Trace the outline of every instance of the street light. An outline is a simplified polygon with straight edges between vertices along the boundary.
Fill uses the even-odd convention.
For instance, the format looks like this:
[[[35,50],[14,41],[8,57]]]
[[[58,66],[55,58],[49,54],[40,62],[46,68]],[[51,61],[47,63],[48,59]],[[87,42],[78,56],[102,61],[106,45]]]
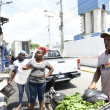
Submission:
[[[4,4],[9,4],[14,2],[12,1],[4,3],[2,3],[2,0],[0,0],[0,28],[1,26],[1,6]]]
[[[6,4],[9,4],[14,2],[12,1],[8,2],[4,3]]]
[[[44,12],[51,12],[58,16],[59,18],[60,16],[55,13],[51,11],[44,10]]]
[[[7,4],[14,3],[12,1],[4,3],[2,3],[2,0],[0,0],[0,29],[1,27],[1,7],[3,4]],[[2,37],[2,34],[1,35]]]
[[[60,17],[61,21],[61,26],[59,28],[61,27],[61,44],[62,54],[63,56],[64,46],[64,40],[63,27],[63,19],[62,6],[61,7],[61,11],[60,16],[58,15],[55,13],[51,11],[44,10],[44,12],[51,12],[58,16],[59,17]]]

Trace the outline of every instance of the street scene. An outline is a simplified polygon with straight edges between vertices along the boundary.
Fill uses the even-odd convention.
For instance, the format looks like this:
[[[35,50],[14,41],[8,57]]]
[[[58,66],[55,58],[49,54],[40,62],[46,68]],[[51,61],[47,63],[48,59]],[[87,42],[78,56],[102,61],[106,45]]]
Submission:
[[[88,72],[81,71],[81,77],[77,78],[74,79],[69,82],[59,82],[55,83],[55,88],[56,92],[60,92],[68,95],[72,95],[76,93],[76,92],[80,92],[82,94],[84,93],[85,89],[87,89],[92,80],[90,79],[93,77],[94,73],[91,73],[97,68],[91,68],[91,72]],[[18,92],[17,92],[11,97],[10,97],[8,101],[9,101],[8,104],[8,110],[14,110],[18,104]],[[23,100],[23,106],[21,110],[27,110],[27,98],[25,93]],[[35,106],[35,110],[39,110],[39,107],[38,100],[37,98]],[[51,86],[51,84],[47,84],[46,90],[45,94],[48,92]],[[100,90],[101,88],[101,83],[99,79],[99,82],[97,84],[97,89]],[[13,83],[13,84],[15,88],[16,91],[18,91],[18,90],[14,82]],[[44,106],[44,110],[49,110],[45,108],[47,107]],[[84,68],[82,67],[82,69],[86,69]],[[88,70],[90,70],[89,67]],[[86,70],[87,71],[87,67]]]
[[[110,110],[110,19],[110,0],[68,0],[70,1],[62,0],[14,0],[10,1],[4,0],[0,0],[0,110]]]

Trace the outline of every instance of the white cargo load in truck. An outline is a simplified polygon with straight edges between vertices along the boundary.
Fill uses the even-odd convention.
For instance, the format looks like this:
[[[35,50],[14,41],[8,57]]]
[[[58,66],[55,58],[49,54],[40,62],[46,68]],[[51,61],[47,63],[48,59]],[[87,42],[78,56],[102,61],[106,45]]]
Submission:
[[[21,50],[25,50],[27,54],[30,54],[30,41],[21,41],[15,40],[11,45],[11,56],[15,57],[14,58],[18,56],[18,55]]]

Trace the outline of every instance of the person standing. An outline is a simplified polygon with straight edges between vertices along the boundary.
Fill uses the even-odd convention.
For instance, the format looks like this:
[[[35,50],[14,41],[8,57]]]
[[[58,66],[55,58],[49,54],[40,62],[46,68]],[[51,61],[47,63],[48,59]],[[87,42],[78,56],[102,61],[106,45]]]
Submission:
[[[54,70],[51,64],[45,60],[43,58],[44,54],[47,52],[46,48],[42,47],[41,47],[37,50],[35,59],[30,60],[28,64],[22,68],[25,70],[29,70],[28,69],[32,68],[32,69],[31,73],[29,77],[29,81],[30,97],[30,109],[33,110],[34,108],[34,106],[36,99],[38,93],[38,97],[40,108],[40,110],[43,110],[44,100],[44,96],[46,85],[46,78],[51,75]],[[48,74],[45,74],[45,69],[47,68],[49,70]]]
[[[21,50],[18,56],[18,59],[17,60],[13,62],[13,64],[12,71],[13,69],[10,80],[8,83],[9,85],[12,81],[14,77],[14,81],[18,84],[17,85],[19,92],[19,106],[15,109],[18,110],[22,107],[22,101],[24,89],[24,87],[27,95],[28,101],[28,108],[30,108],[30,95],[29,86],[29,82],[27,78],[26,79],[22,79],[22,72],[20,75],[18,70],[22,65],[26,65],[29,61],[28,59],[25,59],[26,53],[23,49],[22,52]],[[16,79],[18,80],[15,80]]]
[[[104,50],[99,53],[97,67],[96,71],[93,78],[92,82],[88,88],[91,89],[96,89],[96,84],[100,77],[101,77],[101,81],[102,89],[101,87],[102,91],[103,91],[109,94],[110,97],[110,34],[106,33],[103,33],[99,36],[104,39],[105,49],[106,50]]]

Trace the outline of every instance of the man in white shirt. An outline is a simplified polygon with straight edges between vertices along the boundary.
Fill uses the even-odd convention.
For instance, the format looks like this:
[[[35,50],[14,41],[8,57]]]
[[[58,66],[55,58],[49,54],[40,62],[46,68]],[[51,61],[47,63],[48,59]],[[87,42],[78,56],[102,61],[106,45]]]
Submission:
[[[105,49],[106,50],[104,50],[99,53],[97,67],[96,71],[93,78],[92,82],[88,88],[91,89],[96,89],[96,84],[100,77],[101,77],[102,92],[103,91],[109,94],[110,94],[110,34],[106,33],[103,33],[99,36],[104,39]]]

